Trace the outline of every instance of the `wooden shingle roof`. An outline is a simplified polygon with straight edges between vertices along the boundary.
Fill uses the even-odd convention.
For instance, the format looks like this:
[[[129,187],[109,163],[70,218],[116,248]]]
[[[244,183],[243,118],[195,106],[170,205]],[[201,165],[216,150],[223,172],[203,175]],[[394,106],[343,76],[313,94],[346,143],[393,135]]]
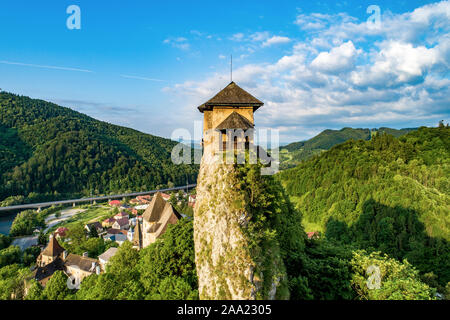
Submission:
[[[103,253],[104,254],[99,255],[99,260],[108,261],[117,253],[118,249],[119,248],[112,247]]]
[[[143,219],[149,222],[155,222],[159,220],[164,209],[166,204],[166,202],[162,197],[161,193],[159,191],[153,198],[151,202],[145,211],[143,215]]]
[[[136,223],[136,227],[135,227],[132,241],[133,245],[138,247],[139,249],[142,248],[143,244],[142,235],[141,225],[139,221],[139,219],[137,219]]]
[[[95,272],[95,267],[98,263],[98,261],[99,260],[74,254],[69,254],[64,262],[64,266],[67,267],[77,267],[82,270],[84,271],[91,272]]]
[[[206,110],[211,110],[215,106],[250,106],[254,108],[254,111],[263,105],[264,103],[259,100],[233,82],[229,84],[212,98],[200,106],[198,108],[200,112],[204,112]]]
[[[246,130],[250,128],[254,128],[254,125],[248,119],[236,112],[232,112],[228,117],[215,128],[216,130],[237,129],[241,129]]]
[[[60,270],[60,271],[64,270],[63,261],[59,258],[58,258],[46,265],[41,267],[37,267],[33,272],[32,275],[36,281],[42,281],[44,285],[56,271]]]
[[[42,255],[51,256],[51,257],[55,257],[61,254],[64,250],[58,242],[55,236],[52,235],[48,244],[44,250],[43,249]]]

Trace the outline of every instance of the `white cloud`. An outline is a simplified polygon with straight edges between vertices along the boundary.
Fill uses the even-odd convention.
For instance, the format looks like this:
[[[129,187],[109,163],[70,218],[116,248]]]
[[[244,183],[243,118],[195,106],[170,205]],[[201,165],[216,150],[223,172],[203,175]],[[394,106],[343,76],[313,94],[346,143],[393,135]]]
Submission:
[[[330,52],[321,52],[311,63],[311,67],[320,71],[333,73],[342,71],[347,70],[353,66],[356,56],[362,51],[356,49],[352,41],[348,41],[337,47],[332,48]]]
[[[189,40],[184,37],[179,37],[175,38],[168,38],[163,41],[163,43],[171,45],[171,46],[182,50],[186,50],[190,49],[190,45],[188,41]]]
[[[267,47],[278,44],[283,44],[288,43],[292,40],[290,38],[281,36],[274,36],[266,40],[262,43],[262,47]]]
[[[256,32],[252,34],[249,36],[250,40],[256,42],[260,42],[264,41],[270,37],[270,33],[266,31],[262,32]]]
[[[141,76],[129,75],[119,75],[123,78],[132,79],[148,81],[161,82],[166,82],[168,81],[160,79],[145,77]]]
[[[437,50],[433,48],[429,49],[423,46],[414,47],[411,43],[403,43],[396,41],[388,41],[382,45],[382,49],[376,53],[373,65],[369,65],[361,66],[358,71],[352,72],[351,79],[355,85],[362,86],[388,87],[406,84],[412,84],[416,82],[422,82],[426,73],[438,62],[438,54]]]
[[[233,34],[230,38],[230,40],[235,41],[243,41],[245,36],[243,33],[235,33],[237,34]]]
[[[303,30],[307,30],[306,37],[302,42],[291,41],[291,53],[284,53],[274,62],[243,64],[233,71],[233,79],[241,86],[263,101],[265,105],[254,116],[259,127],[283,128],[282,138],[297,139],[306,138],[308,134],[326,128],[339,128],[345,126],[371,127],[386,126],[408,127],[433,124],[450,116],[450,82],[449,78],[450,64],[450,1],[443,1],[439,3],[423,6],[413,11],[401,14],[383,13],[381,29],[369,29],[365,23],[343,13],[334,15],[314,14],[297,16],[296,23]],[[228,70],[224,68],[223,72],[216,72],[202,81],[188,81],[166,89],[174,96],[178,94],[187,114],[199,117],[194,107],[202,103],[226,86],[229,79]],[[259,46],[273,38],[269,33],[253,33],[247,36],[242,33],[235,39]]]

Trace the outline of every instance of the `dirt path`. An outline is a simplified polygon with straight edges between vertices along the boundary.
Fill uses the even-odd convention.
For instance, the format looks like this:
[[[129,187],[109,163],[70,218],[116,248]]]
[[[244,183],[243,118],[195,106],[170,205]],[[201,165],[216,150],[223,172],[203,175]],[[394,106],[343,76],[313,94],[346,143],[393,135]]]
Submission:
[[[46,232],[51,228],[59,223],[69,219],[74,216],[87,210],[88,209],[74,208],[71,209],[66,209],[61,211],[61,216],[57,218],[56,218],[55,214],[52,214],[47,217],[46,216],[45,222],[47,226],[47,228],[43,231]]]
[[[27,248],[38,244],[38,236],[25,236],[27,237],[15,238],[13,241],[11,245],[15,245],[20,247],[21,250],[25,250]]]

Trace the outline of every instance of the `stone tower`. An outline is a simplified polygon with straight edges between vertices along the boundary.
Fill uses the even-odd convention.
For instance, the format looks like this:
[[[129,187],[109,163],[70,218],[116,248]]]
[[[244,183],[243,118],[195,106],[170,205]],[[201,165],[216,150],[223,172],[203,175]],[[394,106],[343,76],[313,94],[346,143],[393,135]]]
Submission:
[[[233,143],[226,144],[231,137],[236,144],[241,138],[246,145],[253,142],[254,119],[253,114],[263,103],[241,88],[232,81],[228,86],[198,108],[204,115],[203,144],[204,150],[197,185],[197,199],[194,211],[194,229],[195,257],[199,286],[199,294],[201,299],[253,299],[261,298],[266,299],[275,298],[278,286],[283,278],[282,272],[267,272],[267,266],[271,265],[271,270],[284,270],[279,256],[275,256],[272,250],[251,250],[252,237],[245,230],[251,217],[250,213],[246,211],[243,192],[239,188],[240,179],[237,165],[217,161],[221,153]],[[227,135],[227,129],[239,130],[247,132],[245,136],[234,137]]]
[[[203,139],[204,155],[212,156],[227,149],[227,142],[231,142],[228,146],[235,146],[239,142],[247,145],[253,143],[254,113],[259,107],[263,106],[263,103],[241,88],[233,82],[232,82],[212,98],[197,108],[204,114],[203,129]],[[238,130],[244,131],[244,135],[233,135],[231,131],[236,131]]]

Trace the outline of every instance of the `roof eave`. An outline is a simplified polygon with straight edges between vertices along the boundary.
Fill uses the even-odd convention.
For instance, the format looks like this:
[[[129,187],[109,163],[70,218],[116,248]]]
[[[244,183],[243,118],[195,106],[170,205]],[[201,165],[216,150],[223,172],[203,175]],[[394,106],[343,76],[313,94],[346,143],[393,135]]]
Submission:
[[[243,106],[248,107],[253,107],[254,111],[255,111],[264,105],[262,102],[257,104],[253,103],[220,103],[208,104],[204,104],[198,107],[198,110],[202,113],[205,111],[210,111],[214,108],[212,107],[221,107],[226,106],[235,107],[239,107]]]

